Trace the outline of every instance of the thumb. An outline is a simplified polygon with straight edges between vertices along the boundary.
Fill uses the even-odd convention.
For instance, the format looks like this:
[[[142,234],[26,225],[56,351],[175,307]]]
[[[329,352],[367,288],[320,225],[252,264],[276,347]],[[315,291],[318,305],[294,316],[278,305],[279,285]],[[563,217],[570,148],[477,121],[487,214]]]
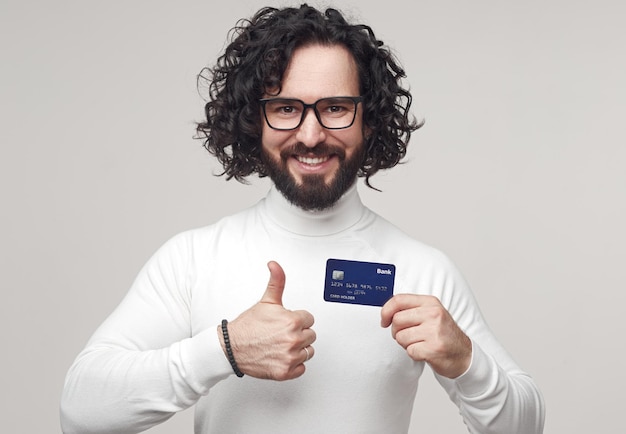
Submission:
[[[281,266],[276,261],[271,261],[267,264],[270,272],[270,278],[265,292],[260,302],[266,303],[282,305],[282,296],[286,279],[285,274]]]

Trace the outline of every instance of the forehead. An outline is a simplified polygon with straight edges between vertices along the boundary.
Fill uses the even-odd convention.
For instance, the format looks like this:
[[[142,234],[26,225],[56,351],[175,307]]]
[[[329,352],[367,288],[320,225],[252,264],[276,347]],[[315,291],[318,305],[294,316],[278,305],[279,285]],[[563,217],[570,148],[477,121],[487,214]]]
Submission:
[[[359,96],[359,81],[357,65],[352,54],[344,47],[340,45],[308,45],[295,50],[284,74],[280,96],[302,99],[306,102],[311,102],[321,98],[332,96]]]

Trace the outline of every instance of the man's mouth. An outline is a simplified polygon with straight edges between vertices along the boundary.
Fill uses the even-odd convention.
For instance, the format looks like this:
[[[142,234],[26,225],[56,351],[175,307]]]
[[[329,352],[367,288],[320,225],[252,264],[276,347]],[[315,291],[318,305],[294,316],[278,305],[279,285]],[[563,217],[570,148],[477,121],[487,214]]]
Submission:
[[[309,157],[305,156],[297,155],[294,157],[301,163],[309,165],[318,165],[323,163],[329,160],[330,156]]]

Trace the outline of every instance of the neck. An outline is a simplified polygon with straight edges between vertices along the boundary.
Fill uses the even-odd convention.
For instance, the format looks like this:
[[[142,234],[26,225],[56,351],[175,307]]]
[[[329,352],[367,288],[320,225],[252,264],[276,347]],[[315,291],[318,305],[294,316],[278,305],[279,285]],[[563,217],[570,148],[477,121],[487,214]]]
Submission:
[[[365,208],[362,204],[357,191],[356,181],[333,206],[323,210],[304,210],[290,203],[276,188],[272,187],[264,202],[264,208],[272,221],[279,226],[290,232],[307,236],[320,236],[331,235],[343,231],[358,222],[365,212]]]

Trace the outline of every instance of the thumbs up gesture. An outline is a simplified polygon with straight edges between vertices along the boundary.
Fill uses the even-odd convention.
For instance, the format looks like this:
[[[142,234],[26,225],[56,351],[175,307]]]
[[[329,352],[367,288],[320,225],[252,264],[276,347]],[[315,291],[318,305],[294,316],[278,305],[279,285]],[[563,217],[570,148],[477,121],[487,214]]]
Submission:
[[[244,374],[258,378],[278,380],[286,380],[300,377],[305,371],[304,363],[314,355],[312,344],[316,338],[315,332],[310,328],[314,322],[314,318],[309,312],[302,310],[291,311],[283,307],[282,300],[286,277],[282,267],[272,260],[268,265],[270,276],[265,292],[260,301],[228,324],[228,328],[233,354],[239,368]],[[225,351],[222,333],[218,329],[218,335]]]

